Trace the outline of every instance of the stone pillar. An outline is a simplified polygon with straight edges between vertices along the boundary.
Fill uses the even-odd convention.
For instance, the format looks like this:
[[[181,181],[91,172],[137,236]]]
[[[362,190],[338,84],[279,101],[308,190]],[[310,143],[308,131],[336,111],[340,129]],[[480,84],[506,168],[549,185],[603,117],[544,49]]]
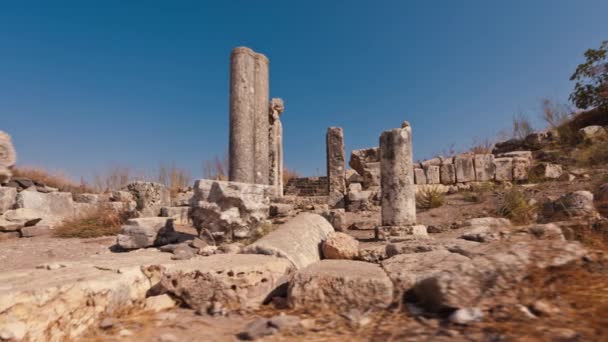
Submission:
[[[280,120],[280,117],[284,110],[284,104],[282,99],[278,98],[273,98],[270,103],[269,114],[269,166],[269,184],[275,187],[276,191],[275,195],[279,197],[283,197],[283,155],[282,132],[282,124]]]
[[[236,47],[231,54],[230,77],[230,127],[229,150],[229,181],[248,183],[254,183],[255,179],[255,136],[254,132],[255,122],[255,93],[254,89],[255,79],[255,54],[251,49],[244,47]]]
[[[412,138],[411,128],[406,121],[401,128],[394,129],[383,132],[380,137],[381,196],[381,208],[382,226],[412,226],[416,224],[416,199],[415,199],[416,187],[414,181]]]
[[[268,111],[269,95],[269,60],[263,54],[254,53],[254,75],[255,79],[254,84],[254,140],[255,144],[254,151],[254,183],[259,184],[269,184],[269,137],[268,133],[269,129]]]
[[[12,176],[11,169],[16,162],[16,154],[10,135],[0,130],[0,184],[4,184],[8,182]]]
[[[339,127],[329,127],[327,131],[326,140],[327,153],[326,151],[327,163],[328,191],[328,203],[330,208],[344,208],[344,196],[346,192],[345,175],[345,154],[343,129]]]

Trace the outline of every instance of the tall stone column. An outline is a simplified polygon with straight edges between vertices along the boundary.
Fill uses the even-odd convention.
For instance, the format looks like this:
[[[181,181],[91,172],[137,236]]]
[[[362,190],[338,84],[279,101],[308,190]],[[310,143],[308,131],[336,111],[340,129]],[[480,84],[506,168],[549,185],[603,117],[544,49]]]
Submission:
[[[229,149],[229,180],[237,182],[250,183],[255,183],[255,93],[254,89],[255,85],[255,54],[251,49],[244,47],[236,47],[231,54],[230,77],[230,126]]]
[[[254,170],[255,174],[254,179],[254,183],[259,184],[269,184],[269,138],[268,134],[269,128],[268,112],[269,94],[269,60],[263,54],[255,53],[254,57],[254,75],[255,79],[254,84],[254,141],[255,145],[254,150]]]
[[[393,129],[383,132],[380,137],[381,198],[381,208],[382,226],[411,226],[416,224],[416,198],[415,200],[416,187],[414,183],[413,165],[412,134],[410,124],[404,121],[402,128]]]
[[[282,99],[278,98],[274,98],[270,101],[269,116],[269,183],[274,186],[276,190],[275,194],[279,197],[283,197],[283,155],[282,132],[282,124],[280,120],[280,117],[284,110],[284,104]]]
[[[346,192],[345,175],[345,154],[343,129],[339,127],[329,127],[327,131],[326,140],[326,144],[327,150],[326,154],[327,160],[328,193],[328,203],[330,208],[344,208],[344,197]]]

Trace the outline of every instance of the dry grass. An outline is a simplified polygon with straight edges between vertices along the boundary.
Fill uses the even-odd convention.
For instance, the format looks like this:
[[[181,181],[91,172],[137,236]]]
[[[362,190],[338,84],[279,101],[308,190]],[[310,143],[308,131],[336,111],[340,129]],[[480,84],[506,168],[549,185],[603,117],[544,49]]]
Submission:
[[[578,164],[582,166],[590,166],[605,165],[608,161],[608,139],[602,139],[590,144],[583,144],[574,156]]]
[[[523,139],[530,134],[534,132],[533,126],[529,119],[522,113],[520,113],[513,118],[512,125],[512,131],[513,137],[519,139]]]
[[[462,199],[467,202],[474,203],[479,203],[484,202],[496,187],[494,183],[490,182],[483,182],[485,183],[474,184],[471,186],[471,190],[466,191],[462,192]]]
[[[94,177],[94,186],[98,191],[102,192],[121,189],[125,187],[133,178],[132,169],[128,167],[115,166],[110,168],[102,175],[96,174]]]
[[[494,146],[494,144],[491,140],[486,138],[487,139],[485,139],[481,141],[474,140],[472,145],[468,151],[474,154],[488,154],[492,153],[492,150]]]
[[[174,164],[169,167],[162,164],[159,169],[158,182],[166,186],[171,192],[171,196],[175,196],[179,191],[182,188],[189,186],[191,182],[192,178],[189,172],[183,169],[176,167]]]
[[[111,208],[106,206],[101,206],[93,210],[83,214],[81,216],[66,220],[59,226],[55,228],[54,236],[61,238],[91,238],[116,235],[120,232],[120,228],[127,218],[125,214],[117,212]]]
[[[292,169],[286,168],[284,168],[283,171],[283,184],[286,185],[290,179],[296,178],[300,178],[301,176],[298,172]]]
[[[543,99],[541,102],[541,117],[547,124],[549,129],[556,129],[564,124],[570,120],[573,111],[568,106],[563,104],[559,104],[549,99]]]
[[[441,207],[445,202],[445,197],[444,193],[440,191],[437,187],[423,187],[417,192],[416,197],[416,206],[420,209],[429,209]]]
[[[509,219],[517,224],[524,224],[529,223],[533,220],[538,209],[535,205],[531,205],[524,191],[518,187],[514,187],[502,194],[497,212],[501,216]]]
[[[229,162],[228,153],[225,153],[222,158],[216,156],[211,160],[203,161],[203,175],[205,179],[219,180],[223,181],[228,180]]]
[[[59,191],[77,193],[92,193],[96,192],[92,187],[88,186],[85,182],[77,183],[71,180],[63,174],[56,172],[51,172],[41,168],[29,167],[16,167],[12,169],[13,177],[20,177],[27,178],[40,183],[47,185],[47,186],[59,189]]]

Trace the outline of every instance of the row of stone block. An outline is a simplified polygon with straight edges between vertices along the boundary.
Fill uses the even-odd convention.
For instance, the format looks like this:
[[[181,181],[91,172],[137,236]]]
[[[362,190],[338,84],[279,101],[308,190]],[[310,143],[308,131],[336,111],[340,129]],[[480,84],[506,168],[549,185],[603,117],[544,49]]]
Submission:
[[[528,169],[531,163],[531,154],[528,152],[519,152],[519,153],[503,155],[496,157],[491,154],[464,154],[451,158],[434,158],[421,163],[414,168],[414,178],[416,184],[442,184],[447,185],[459,183],[495,181],[524,181],[528,179]]]

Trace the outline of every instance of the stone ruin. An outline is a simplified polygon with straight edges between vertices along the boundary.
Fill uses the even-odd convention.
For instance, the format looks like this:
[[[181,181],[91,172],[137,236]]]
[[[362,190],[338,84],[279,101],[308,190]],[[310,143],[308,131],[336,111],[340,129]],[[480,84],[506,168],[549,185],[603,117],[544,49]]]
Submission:
[[[0,131],[0,184],[5,184],[11,178],[12,174],[10,170],[12,166],[16,163],[16,153],[12,143],[10,135],[4,132]]]

